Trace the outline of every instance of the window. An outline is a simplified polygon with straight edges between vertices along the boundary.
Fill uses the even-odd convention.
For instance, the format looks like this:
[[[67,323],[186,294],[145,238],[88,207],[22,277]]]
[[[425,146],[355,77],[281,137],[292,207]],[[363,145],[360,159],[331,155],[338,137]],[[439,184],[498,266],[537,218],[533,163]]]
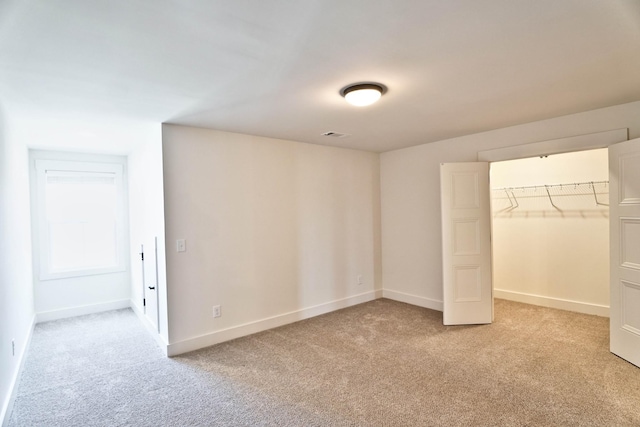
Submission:
[[[123,164],[64,161],[56,160],[36,160],[38,219],[38,229],[40,248],[40,279],[44,280],[121,271],[125,270],[123,251],[124,246],[123,181]]]

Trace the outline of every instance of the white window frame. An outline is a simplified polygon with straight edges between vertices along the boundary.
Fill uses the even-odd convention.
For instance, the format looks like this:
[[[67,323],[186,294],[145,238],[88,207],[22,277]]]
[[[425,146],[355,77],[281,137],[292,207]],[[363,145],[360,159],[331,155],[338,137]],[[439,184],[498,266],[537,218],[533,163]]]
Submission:
[[[37,190],[36,202],[37,206],[35,214],[38,228],[39,277],[41,281],[120,272],[126,271],[126,228],[124,170],[123,164],[102,162],[63,160],[35,159],[36,186]],[[117,261],[115,266],[98,268],[58,271],[52,270],[46,211],[46,195],[45,191],[46,185],[47,171],[102,173],[113,173],[115,177],[115,182],[117,194],[116,200],[117,220],[116,237]]]

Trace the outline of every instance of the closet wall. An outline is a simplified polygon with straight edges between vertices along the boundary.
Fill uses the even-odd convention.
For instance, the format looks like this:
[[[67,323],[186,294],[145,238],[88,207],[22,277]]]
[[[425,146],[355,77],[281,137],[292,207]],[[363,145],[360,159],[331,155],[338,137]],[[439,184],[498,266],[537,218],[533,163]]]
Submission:
[[[609,303],[609,276],[608,162],[607,149],[601,149],[536,158],[491,163],[491,173],[493,228],[494,297],[607,316]]]

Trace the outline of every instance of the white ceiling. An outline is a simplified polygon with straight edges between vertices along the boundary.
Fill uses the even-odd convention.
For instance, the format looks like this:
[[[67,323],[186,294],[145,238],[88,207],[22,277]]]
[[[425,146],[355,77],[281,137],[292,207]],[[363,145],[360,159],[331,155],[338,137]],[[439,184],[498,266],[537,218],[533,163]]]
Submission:
[[[292,140],[375,151],[385,151],[587,110],[640,100],[640,0],[348,0],[91,0],[4,0],[0,2],[0,102],[6,110],[63,119],[77,115],[145,122],[168,122]],[[373,81],[385,84],[389,90],[373,107],[351,107],[338,93],[348,83]],[[320,135],[328,130],[352,135],[346,138],[332,139]]]

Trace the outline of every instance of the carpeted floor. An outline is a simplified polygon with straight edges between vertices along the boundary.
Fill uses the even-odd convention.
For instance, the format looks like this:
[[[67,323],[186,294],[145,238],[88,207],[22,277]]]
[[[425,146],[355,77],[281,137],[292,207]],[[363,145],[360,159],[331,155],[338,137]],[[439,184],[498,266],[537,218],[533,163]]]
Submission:
[[[10,426],[459,426],[640,426],[640,369],[608,352],[608,319],[511,302],[496,299],[496,321],[493,325],[444,327],[439,312],[382,299],[169,359],[164,358],[130,309],[40,324],[36,327],[19,388]]]

